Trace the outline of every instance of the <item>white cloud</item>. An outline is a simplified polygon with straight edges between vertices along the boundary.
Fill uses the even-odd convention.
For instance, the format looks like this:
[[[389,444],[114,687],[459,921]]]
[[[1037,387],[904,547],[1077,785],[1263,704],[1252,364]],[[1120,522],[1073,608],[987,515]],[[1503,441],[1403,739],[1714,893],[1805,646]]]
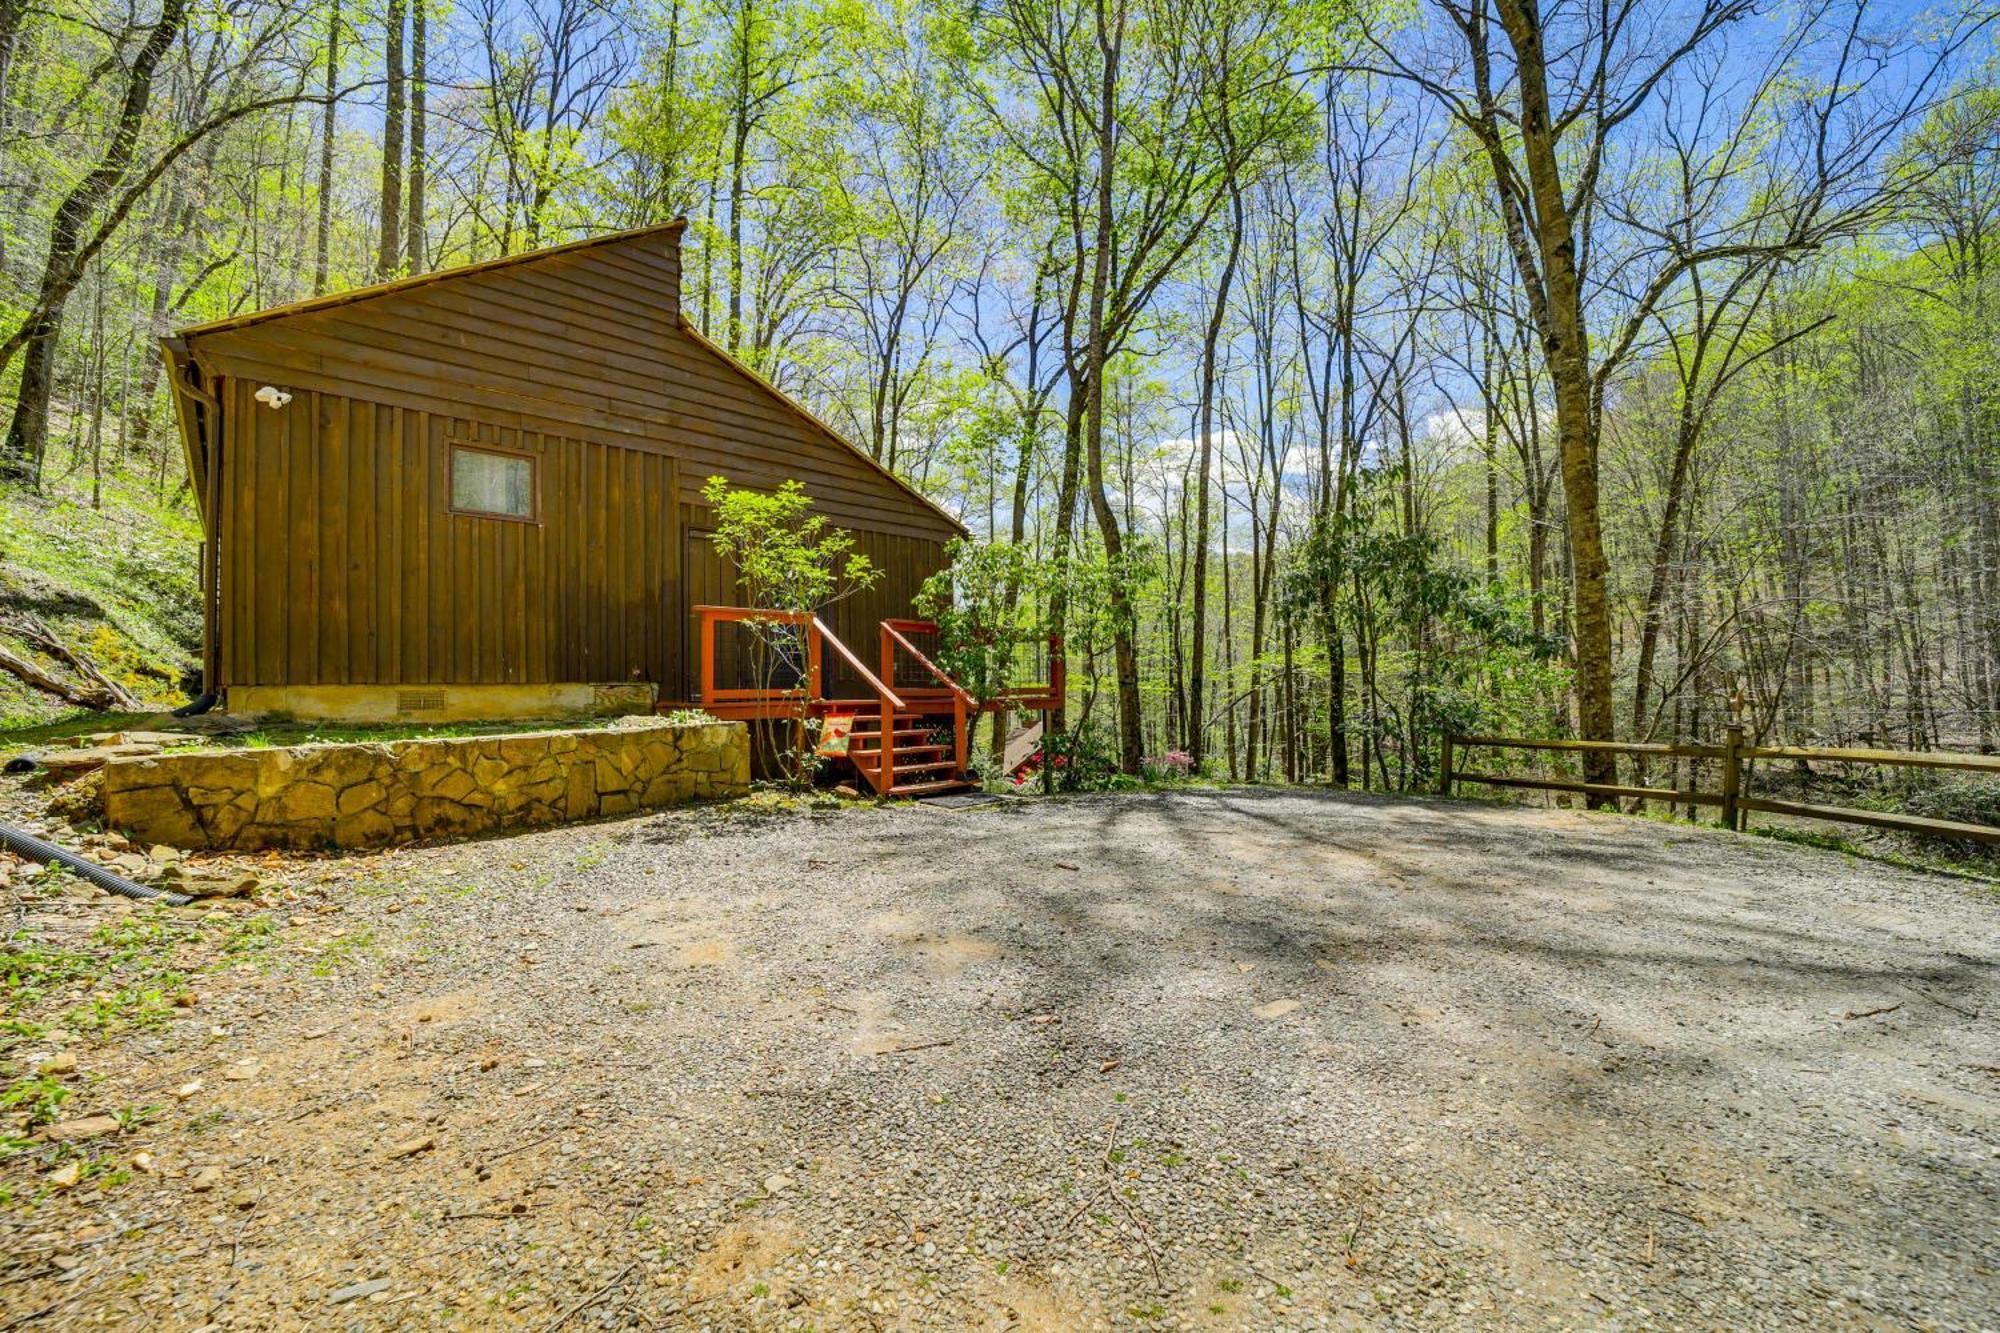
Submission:
[[[1484,411],[1461,408],[1451,408],[1431,413],[1420,420],[1416,434],[1418,438],[1431,440],[1452,447],[1469,447],[1483,445],[1486,420]]]

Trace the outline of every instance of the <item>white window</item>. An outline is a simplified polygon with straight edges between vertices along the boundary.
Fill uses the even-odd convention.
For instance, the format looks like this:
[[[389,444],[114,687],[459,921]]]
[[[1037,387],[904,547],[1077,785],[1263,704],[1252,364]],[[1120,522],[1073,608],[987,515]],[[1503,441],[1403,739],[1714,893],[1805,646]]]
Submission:
[[[462,445],[452,445],[450,459],[451,510],[460,513],[533,522],[537,516],[536,460],[533,456]]]

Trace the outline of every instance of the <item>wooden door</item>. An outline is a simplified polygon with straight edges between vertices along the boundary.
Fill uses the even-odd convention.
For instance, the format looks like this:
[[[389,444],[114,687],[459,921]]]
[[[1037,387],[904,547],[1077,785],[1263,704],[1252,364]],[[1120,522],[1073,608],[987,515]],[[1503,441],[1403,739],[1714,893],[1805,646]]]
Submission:
[[[693,609],[702,605],[733,605],[736,601],[732,566],[718,554],[711,541],[712,529],[691,524],[683,526],[683,584],[682,613],[684,698],[697,701],[701,678],[700,622]],[[732,670],[730,636],[724,634],[718,642],[717,682],[726,686]]]

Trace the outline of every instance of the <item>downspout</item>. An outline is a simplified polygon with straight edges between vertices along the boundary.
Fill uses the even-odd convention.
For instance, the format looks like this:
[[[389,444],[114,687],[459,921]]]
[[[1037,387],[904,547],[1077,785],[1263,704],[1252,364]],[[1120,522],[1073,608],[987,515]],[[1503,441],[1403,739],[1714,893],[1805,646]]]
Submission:
[[[174,712],[177,717],[204,714],[218,703],[222,694],[220,604],[220,524],[222,409],[219,397],[202,386],[200,372],[191,360],[185,342],[177,337],[162,340],[177,390],[194,403],[188,417],[193,437],[189,442],[191,456],[198,452],[202,463],[201,476],[203,495],[201,505],[204,533],[200,572],[204,625],[203,692],[197,699]]]

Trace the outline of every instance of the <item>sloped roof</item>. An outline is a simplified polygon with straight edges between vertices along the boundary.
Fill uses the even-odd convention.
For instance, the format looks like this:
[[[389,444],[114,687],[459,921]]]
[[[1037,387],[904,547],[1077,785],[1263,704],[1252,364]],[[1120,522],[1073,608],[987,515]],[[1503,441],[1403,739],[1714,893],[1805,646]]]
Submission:
[[[589,237],[581,240],[365,286],[181,328],[169,342],[246,329],[560,257],[655,236],[671,236],[683,231],[687,224],[685,217],[667,222]],[[678,321],[679,331],[765,392],[840,447],[846,449],[898,489],[962,533],[968,532],[963,522],[764,377],[696,329],[683,315]]]
[[[576,241],[364,286],[181,328],[176,335],[184,338],[234,330],[448,282],[654,235],[670,235],[684,230],[688,221],[683,217],[668,222],[593,236]]]

